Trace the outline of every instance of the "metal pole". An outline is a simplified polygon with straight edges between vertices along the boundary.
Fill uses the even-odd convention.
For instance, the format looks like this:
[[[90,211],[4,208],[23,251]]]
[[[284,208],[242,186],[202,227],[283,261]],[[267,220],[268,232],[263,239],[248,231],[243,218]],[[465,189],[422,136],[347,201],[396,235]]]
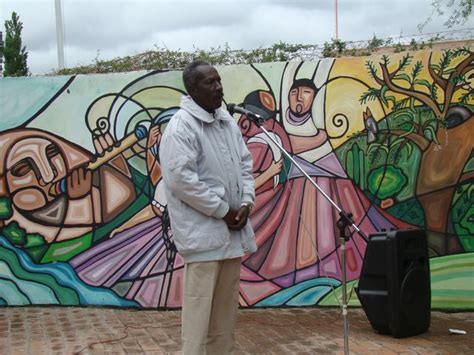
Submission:
[[[0,77],[3,77],[3,55],[0,55]],[[1,30],[0,33],[0,46],[3,46],[3,34]]]
[[[59,69],[64,69],[64,38],[63,29],[62,6],[62,1],[60,0],[55,0],[56,25],[57,41],[58,59],[58,63]]]
[[[275,143],[280,150],[298,169],[307,179],[310,182],[317,188],[339,213],[341,217],[337,222],[337,226],[339,230],[340,238],[341,264],[342,282],[342,311],[344,330],[344,354],[349,355],[349,331],[347,303],[347,295],[346,284],[347,280],[346,267],[346,238],[345,231],[347,226],[351,225],[366,241],[368,239],[352,221],[352,213],[345,213],[325,192],[293,158],[283,147],[265,128],[261,123],[256,123],[259,127],[273,143]]]
[[[335,38],[337,41],[339,37],[338,34],[338,0],[335,0]]]
[[[346,283],[347,279],[346,272],[346,240],[343,234],[340,238],[341,246],[340,244],[341,258],[342,284],[342,310],[344,329],[344,354],[347,355],[349,354],[349,332],[347,304],[347,296]]]

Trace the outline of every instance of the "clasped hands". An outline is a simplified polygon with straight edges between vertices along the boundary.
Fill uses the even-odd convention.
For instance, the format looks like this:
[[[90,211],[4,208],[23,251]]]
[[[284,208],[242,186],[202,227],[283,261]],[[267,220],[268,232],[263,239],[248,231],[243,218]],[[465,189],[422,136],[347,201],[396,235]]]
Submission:
[[[229,210],[223,219],[227,225],[230,230],[236,230],[236,231],[240,230],[246,225],[248,217],[250,213],[250,211],[249,206],[245,205],[242,205],[238,211],[234,209],[229,209]]]

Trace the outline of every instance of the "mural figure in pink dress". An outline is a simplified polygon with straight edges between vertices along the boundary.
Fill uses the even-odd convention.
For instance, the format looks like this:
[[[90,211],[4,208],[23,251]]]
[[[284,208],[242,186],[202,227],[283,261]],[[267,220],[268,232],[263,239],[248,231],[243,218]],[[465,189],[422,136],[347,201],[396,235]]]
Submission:
[[[327,199],[315,188],[289,160],[285,159],[273,142],[243,114],[239,119],[239,126],[254,159],[254,171],[256,182],[256,204],[251,217],[259,250],[243,261],[241,288],[241,299],[247,304],[261,306],[314,304],[334,286],[339,286],[341,278],[340,258],[338,246],[338,231],[335,224],[339,217],[337,212]],[[277,121],[278,113],[272,91],[258,90],[247,95],[243,103],[244,108],[259,114],[266,119],[264,126],[329,196],[339,206],[354,215],[354,222],[366,235],[382,229],[401,228],[408,226],[386,215],[370,202],[346,175],[333,150],[326,147],[329,143],[325,129],[317,129],[312,137],[304,137],[288,134],[284,126]],[[288,95],[290,104],[284,116],[285,125],[298,125],[311,119],[310,109],[317,89],[305,79],[294,84]],[[359,234],[354,233],[347,244],[347,280],[358,279],[367,242]],[[303,153],[316,151],[324,148],[324,153],[315,161],[307,161]],[[311,102],[298,103],[302,96]],[[305,91],[305,95],[298,95],[299,91]]]

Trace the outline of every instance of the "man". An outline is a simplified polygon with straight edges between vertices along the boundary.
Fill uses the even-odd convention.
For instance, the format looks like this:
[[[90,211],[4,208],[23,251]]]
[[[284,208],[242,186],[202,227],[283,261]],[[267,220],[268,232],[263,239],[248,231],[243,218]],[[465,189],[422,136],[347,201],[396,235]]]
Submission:
[[[92,160],[93,156],[81,147],[65,140],[51,133],[31,128],[19,128],[0,133],[0,196],[12,200],[13,216],[6,224],[14,222],[30,233],[37,233],[42,235],[47,243],[59,242],[76,238],[90,232],[96,225],[111,221],[135,199],[135,189],[132,182],[130,171],[124,157],[119,155],[96,170],[95,178],[92,171],[84,169],[84,165]],[[102,152],[109,147],[104,145],[98,153]],[[96,149],[100,145],[94,139]],[[107,140],[101,136],[103,142]]]
[[[227,111],[222,108],[223,90],[220,77],[215,68],[202,61],[194,61],[183,70],[183,83],[189,95],[182,98],[180,109],[172,118],[163,135],[160,150],[162,172],[175,244],[185,263],[184,290],[182,320],[183,354],[229,354],[234,352],[234,331],[236,320],[239,294],[240,258],[247,252],[257,251],[254,234],[248,218],[254,203],[255,194],[252,173],[252,158],[243,141],[239,128]]]

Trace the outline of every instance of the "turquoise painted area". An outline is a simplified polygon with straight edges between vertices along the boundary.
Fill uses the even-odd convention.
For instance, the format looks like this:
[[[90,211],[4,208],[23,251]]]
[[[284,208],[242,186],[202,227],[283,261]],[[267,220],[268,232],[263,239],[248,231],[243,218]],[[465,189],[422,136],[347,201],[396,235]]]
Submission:
[[[77,75],[72,83],[68,86],[68,90],[63,91],[50,106],[30,123],[27,127],[41,129],[56,134],[69,141],[75,143],[92,152],[95,151],[93,144],[91,132],[88,130],[86,122],[87,111],[91,104],[98,98],[104,95],[112,95],[117,94],[118,89],[123,87],[132,81],[146,73],[144,72],[132,72],[128,73],[120,73],[112,75]]]
[[[4,261],[0,261],[0,275],[14,283],[21,293],[26,295],[30,295],[30,304],[59,304],[59,301],[52,290],[48,287],[37,282],[34,282],[17,278],[12,272],[8,264]],[[0,292],[3,296],[3,291]]]
[[[139,91],[153,87],[157,86],[157,76],[159,76],[159,86],[167,86],[175,88],[184,92],[185,90],[184,86],[182,82],[182,71],[170,71],[168,72],[157,72],[153,74],[149,75],[145,75],[137,81],[132,83],[125,88],[122,92],[124,96],[130,97]]]
[[[68,76],[58,76],[56,77],[38,77],[33,80],[29,77],[9,78],[2,78],[0,81],[0,131],[16,127],[23,124],[33,116],[55,96],[68,81],[72,77]]]
[[[67,263],[59,262],[42,265],[35,264],[28,255],[22,250],[15,247],[4,237],[0,235],[0,254],[2,247],[14,253],[18,261],[12,265],[8,265],[8,270],[0,270],[0,280],[2,280],[0,291],[0,298],[4,299],[8,305],[29,304],[40,304],[40,299],[36,292],[41,286],[48,287],[47,285],[38,284],[36,289],[32,285],[36,275],[49,275],[55,279],[60,286],[58,289],[50,289],[52,293],[61,292],[61,288],[67,288],[75,291],[79,298],[79,305],[86,305],[116,306],[129,307],[138,307],[137,303],[120,297],[111,290],[104,288],[91,286],[86,284],[78,278],[73,268]],[[18,268],[32,276],[29,281],[10,276],[11,273],[15,273],[15,268]],[[52,299],[45,304],[56,303]],[[42,297],[46,297],[44,291]]]
[[[287,305],[292,306],[305,306],[316,305],[320,299],[326,295],[327,293],[331,291],[331,288],[327,286],[316,286],[304,291],[287,302]]]
[[[340,286],[340,281],[330,278],[322,277],[320,278],[314,279],[301,282],[291,287],[282,290],[257,303],[255,306],[258,307],[281,306],[285,305],[290,306],[305,306],[317,304],[321,298],[322,298],[335,287]]]
[[[21,291],[14,281],[6,279],[0,278],[0,295],[5,302],[9,305],[26,305],[30,304],[30,301]]]

